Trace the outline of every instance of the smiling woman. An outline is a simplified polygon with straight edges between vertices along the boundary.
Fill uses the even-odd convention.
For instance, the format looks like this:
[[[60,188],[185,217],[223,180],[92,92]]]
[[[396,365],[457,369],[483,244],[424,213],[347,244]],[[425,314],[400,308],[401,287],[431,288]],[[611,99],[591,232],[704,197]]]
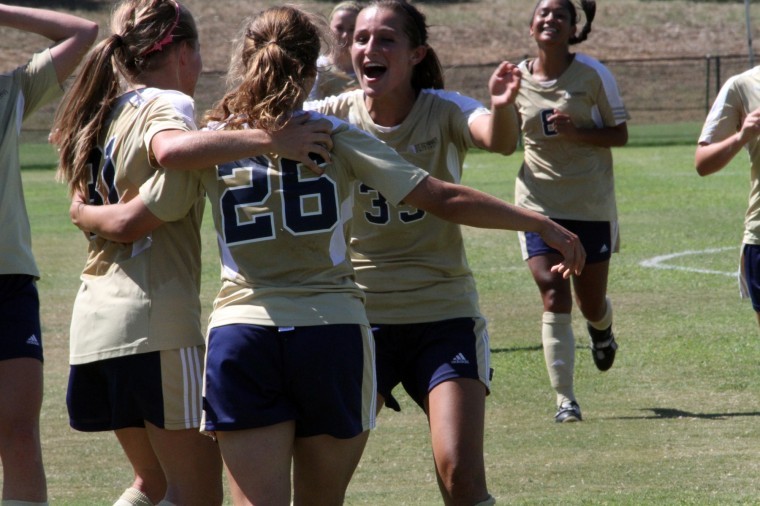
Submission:
[[[378,403],[399,409],[391,391],[400,383],[428,416],[438,483],[445,504],[491,504],[483,459],[484,411],[490,384],[490,356],[485,321],[480,313],[474,279],[468,267],[460,227],[408,205],[390,206],[380,192],[363,184],[357,195],[352,232],[353,263],[357,270],[357,278],[367,294],[367,308],[377,347]],[[513,103],[521,74],[514,64],[500,63],[488,82],[491,111],[472,98],[443,90],[443,73],[437,55],[429,43],[425,15],[404,0],[378,0],[362,10],[357,18],[351,54],[361,89],[306,106],[344,118],[396,149],[405,159],[427,170],[432,176],[457,184],[461,179],[465,155],[473,146],[508,155],[516,149],[518,127]],[[432,335],[443,336],[433,344]]]

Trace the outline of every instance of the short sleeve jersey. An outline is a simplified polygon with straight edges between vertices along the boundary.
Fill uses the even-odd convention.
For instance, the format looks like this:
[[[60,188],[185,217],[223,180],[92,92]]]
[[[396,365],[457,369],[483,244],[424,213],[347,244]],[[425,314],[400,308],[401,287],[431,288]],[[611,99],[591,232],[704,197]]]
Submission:
[[[356,202],[351,232],[351,256],[360,286],[365,290],[367,298],[367,313],[372,323],[395,324],[426,322],[458,317],[480,317],[475,281],[467,262],[461,230],[459,226],[407,205],[395,205],[384,191],[364,180],[356,185]],[[399,126],[388,129],[374,124],[365,105],[363,91],[358,90],[317,102],[307,103],[306,107],[343,118],[386,143],[410,163],[426,170],[434,177],[449,182],[460,183],[466,151],[474,146],[469,129],[469,122],[479,115],[491,113],[477,101],[456,93],[439,90],[422,90],[409,114]]]
[[[525,150],[524,161],[518,173],[515,189],[516,204],[554,218],[591,221],[615,221],[617,217],[613,172],[612,154],[610,149],[567,140],[558,134],[547,118],[557,109],[569,114],[574,125],[579,128],[600,128],[620,125],[629,118],[613,76],[600,62],[584,54],[576,53],[573,61],[568,68],[557,80],[542,83],[531,76],[528,59],[519,65],[523,77],[516,104],[521,119]]]
[[[30,225],[23,194],[18,145],[22,121],[42,105],[58,97],[62,92],[53,64],[51,53],[47,49],[34,55],[27,64],[0,76],[0,224],[0,274],[26,274],[39,277],[39,272],[33,256]]]
[[[75,301],[71,325],[70,363],[77,364],[140,353],[200,345],[204,342],[200,322],[200,224],[204,205],[203,194],[198,181],[189,171],[161,171],[152,165],[149,150],[153,135],[165,130],[195,130],[193,99],[179,92],[148,88],[124,95],[115,107],[92,155],[93,181],[89,188],[90,204],[113,205],[138,197],[159,218],[166,222],[154,230],[148,237],[131,244],[115,243],[93,235],[90,240],[87,261],[81,277],[82,283]],[[143,183],[153,192],[139,192]]]
[[[760,67],[755,67],[743,73],[732,77],[723,85],[707,117],[699,139],[700,144],[706,144],[719,142],[740,131],[743,123],[748,113],[760,107]],[[748,208],[745,215],[745,224],[743,238],[743,243],[756,245],[760,244],[760,141],[759,137],[753,137],[745,146],[748,152],[751,165],[750,178],[750,190]]]
[[[307,326],[329,324],[368,324],[364,307],[364,294],[357,285],[348,253],[349,221],[353,215],[354,181],[360,179],[382,189],[391,203],[397,203],[428,175],[424,171],[408,164],[391,149],[365,133],[331,117],[333,123],[331,163],[325,165],[323,174],[319,176],[297,162],[272,156],[253,158],[217,166],[214,170],[204,171],[201,176],[211,205],[219,243],[223,283],[211,316],[210,327],[239,323],[282,326]]]

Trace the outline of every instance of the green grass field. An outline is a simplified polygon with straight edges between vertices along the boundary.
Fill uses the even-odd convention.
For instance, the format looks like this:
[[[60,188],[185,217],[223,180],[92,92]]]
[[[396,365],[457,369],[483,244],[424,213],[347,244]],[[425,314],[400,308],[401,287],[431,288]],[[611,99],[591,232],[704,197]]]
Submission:
[[[617,191],[622,237],[621,251],[612,261],[609,291],[615,307],[615,328],[620,347],[615,367],[607,373],[598,373],[585,346],[584,323],[576,311],[574,325],[579,340],[575,387],[586,421],[565,426],[553,423],[554,405],[540,347],[540,299],[518,250],[516,233],[466,229],[469,259],[478,282],[483,312],[489,318],[495,374],[487,409],[486,454],[489,488],[500,504],[716,504],[757,504],[760,493],[760,350],[757,325],[749,303],[739,299],[735,276],[750,172],[744,152],[724,172],[702,179],[693,170],[694,128],[686,145],[656,146],[663,133],[674,134],[671,128],[637,130],[629,147],[615,150]],[[43,276],[40,282],[46,352],[46,388],[42,419],[43,443],[52,505],[110,505],[131,480],[130,469],[112,434],[80,434],[68,428],[65,404],[69,316],[86,250],[84,238],[69,222],[66,189],[53,181],[54,154],[47,145],[23,145],[25,189],[33,227],[34,247]],[[403,394],[401,413],[383,411],[348,493],[347,505],[440,505],[432,464],[425,418]],[[514,180],[521,159],[474,152],[468,157],[465,183],[511,200]],[[203,300],[207,309],[217,287],[218,269],[213,232],[206,222]],[[647,259],[672,254],[655,268],[642,265]]]

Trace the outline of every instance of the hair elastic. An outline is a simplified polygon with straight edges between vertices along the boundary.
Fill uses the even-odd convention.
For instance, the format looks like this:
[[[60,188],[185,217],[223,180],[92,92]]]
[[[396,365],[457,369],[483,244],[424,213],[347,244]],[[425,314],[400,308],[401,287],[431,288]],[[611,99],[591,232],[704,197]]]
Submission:
[[[175,0],[171,0],[174,5],[176,14],[175,19],[171,27],[167,31],[164,37],[149,48],[140,55],[144,57],[155,52],[162,51],[164,46],[172,43],[174,36],[172,32],[175,30],[178,25],[180,16],[180,8],[178,4]]]

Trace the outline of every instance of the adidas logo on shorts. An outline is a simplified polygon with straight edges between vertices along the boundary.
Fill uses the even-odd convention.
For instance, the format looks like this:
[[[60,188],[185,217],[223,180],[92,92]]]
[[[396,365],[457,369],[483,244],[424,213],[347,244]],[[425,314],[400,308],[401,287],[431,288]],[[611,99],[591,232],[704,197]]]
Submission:
[[[32,334],[26,341],[26,344],[36,346],[40,346],[40,342],[36,335]]]
[[[465,356],[461,353],[459,353],[451,360],[451,364],[469,364],[469,362]]]

